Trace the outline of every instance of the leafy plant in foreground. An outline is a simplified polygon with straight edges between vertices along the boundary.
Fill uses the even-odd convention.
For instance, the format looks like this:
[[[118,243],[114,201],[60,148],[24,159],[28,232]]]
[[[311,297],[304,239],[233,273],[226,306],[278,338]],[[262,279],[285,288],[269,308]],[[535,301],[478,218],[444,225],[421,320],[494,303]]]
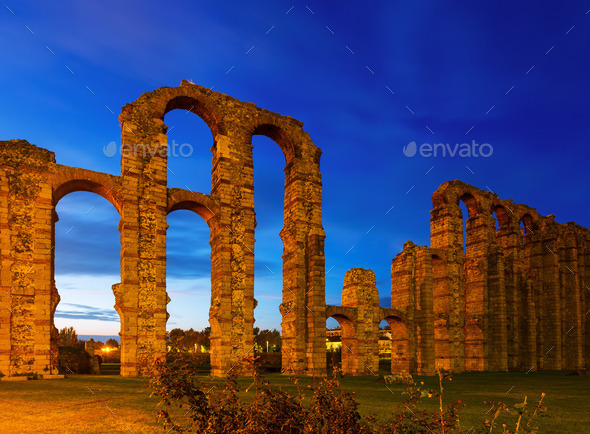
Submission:
[[[451,433],[460,431],[459,409],[464,405],[459,401],[449,404],[443,402],[444,382],[453,380],[449,371],[438,370],[439,390],[423,389],[424,383],[416,384],[413,380],[407,385],[405,401],[393,408],[390,416],[384,420],[373,416],[361,417],[353,393],[342,390],[340,381],[342,374],[337,368],[329,378],[317,379],[303,392],[296,375],[291,378],[297,389],[297,394],[289,394],[273,386],[257,373],[257,357],[246,358],[242,367],[229,370],[227,379],[203,379],[198,378],[191,359],[180,355],[168,363],[163,359],[157,359],[151,366],[149,385],[152,389],[152,396],[160,397],[158,417],[167,431],[184,432],[193,431],[205,433],[273,433],[277,432],[296,433]],[[526,401],[511,408],[502,403],[492,403],[496,409],[484,423],[485,432],[490,432],[497,426],[499,414],[504,411],[517,416],[516,432],[534,432],[533,419],[546,410],[542,405],[543,395],[534,410],[527,407]],[[237,394],[242,391],[236,380],[241,371],[253,373],[252,382],[243,392],[255,392],[252,400],[248,402]],[[439,404],[437,411],[428,411],[418,407],[424,398],[438,398]],[[504,433],[511,433],[504,424]]]

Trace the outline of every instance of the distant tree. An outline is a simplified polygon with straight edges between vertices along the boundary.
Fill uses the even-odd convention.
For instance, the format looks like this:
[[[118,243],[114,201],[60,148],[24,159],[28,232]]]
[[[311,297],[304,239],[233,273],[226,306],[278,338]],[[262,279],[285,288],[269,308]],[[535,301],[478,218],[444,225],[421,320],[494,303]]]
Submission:
[[[176,328],[168,332],[166,336],[167,344],[173,351],[196,351],[194,350],[200,351],[202,346],[206,350],[208,350],[210,346],[210,326],[201,331],[195,331],[194,329],[184,330]]]
[[[180,343],[180,342],[184,336],[184,332],[181,328],[176,328],[166,333],[166,341],[168,346],[172,348],[177,349]]]
[[[78,339],[76,331],[73,327],[64,327],[59,331],[59,335],[58,346],[78,346]]]
[[[266,351],[268,341],[268,347],[269,351],[280,351],[282,344],[281,339],[281,335],[279,331],[275,329],[270,330],[266,329],[262,330],[255,326],[254,331],[255,336],[254,340],[256,344],[262,351]]]
[[[110,348],[118,348],[119,346],[118,342],[115,339],[111,338],[106,341],[105,345]]]

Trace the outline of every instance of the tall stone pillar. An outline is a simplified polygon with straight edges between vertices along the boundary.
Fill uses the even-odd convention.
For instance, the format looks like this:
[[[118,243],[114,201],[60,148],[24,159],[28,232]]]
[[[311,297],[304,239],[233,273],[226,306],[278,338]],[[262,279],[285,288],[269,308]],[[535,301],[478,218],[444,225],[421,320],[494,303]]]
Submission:
[[[431,212],[431,249],[439,249],[446,252],[446,269],[447,277],[446,282],[449,298],[447,328],[449,347],[449,361],[450,369],[454,372],[461,372],[465,370],[465,339],[464,335],[465,317],[465,296],[463,280],[464,257],[463,246],[463,223],[461,211],[458,205],[453,204],[439,203]],[[437,202],[433,194],[433,204]]]
[[[440,250],[434,250],[432,253],[432,296],[434,327],[434,335],[435,367],[447,370],[451,370],[451,341],[449,332],[450,314],[450,308],[452,299],[449,292],[449,278],[446,265],[446,251]]]
[[[420,248],[416,250],[415,267],[416,291],[415,299],[416,301],[415,324],[416,352],[416,373],[423,375],[433,375],[436,369],[435,362],[435,346],[434,323],[433,298],[432,261],[432,255],[430,249],[426,248]]]
[[[392,340],[391,373],[411,373],[416,372],[416,340],[415,336],[416,300],[416,287],[414,278],[415,270],[415,253],[417,245],[407,240],[402,251],[392,260],[391,273],[391,306],[405,315],[405,324],[398,318],[387,319],[391,328]]]
[[[559,370],[563,369],[562,360],[562,322],[560,281],[558,240],[558,229],[555,222],[548,222],[541,232],[541,244],[545,247],[541,254],[542,267],[541,272],[541,293],[540,302],[543,311],[537,315],[539,322],[539,336],[537,352],[539,369],[552,370]],[[527,234],[526,237],[539,237],[535,234]]]
[[[561,308],[562,314],[562,346],[563,364],[562,369],[583,369],[583,341],[582,318],[582,304],[583,300],[580,291],[580,273],[577,236],[574,224],[567,224],[565,231],[561,235],[559,254],[560,258]]]
[[[523,236],[520,228],[520,235],[522,250],[523,277],[519,284],[525,295],[522,300],[521,311],[526,312],[523,333],[524,342],[521,348],[523,352],[523,361],[520,369],[529,370],[543,369],[543,344],[542,323],[544,311],[543,298],[543,260],[545,253],[550,253],[543,243],[541,234]]]
[[[495,223],[492,215],[481,212],[468,218],[466,225],[466,247],[464,271],[466,330],[465,340],[466,352],[466,371],[481,371],[489,369],[488,363],[491,352],[495,350],[487,338],[490,333],[488,311],[488,294],[487,287],[488,265],[486,254],[488,250],[488,245],[493,242]],[[500,342],[499,345],[505,345],[505,342]]]
[[[121,317],[121,376],[133,376],[141,374],[145,365],[156,357],[165,355],[166,313],[167,294],[165,285],[166,269],[166,252],[167,168],[166,164],[167,142],[163,121],[156,118],[150,119],[151,125],[138,128],[139,114],[129,110],[127,105],[120,116],[122,135],[121,175],[123,196],[122,200],[120,229],[121,237],[121,283],[113,286],[116,299],[116,309]]]
[[[281,305],[283,339],[282,360],[283,370],[305,373],[309,375],[325,375],[326,360],[325,341],[325,296],[324,283],[325,263],[323,249],[325,235],[322,227],[321,204],[321,178],[319,170],[319,150],[313,146],[308,146],[308,154],[288,161],[285,170],[285,204],[284,225],[280,234],[283,241],[283,301]]]
[[[508,341],[507,330],[506,305],[504,259],[502,247],[495,242],[488,244],[486,255],[487,268],[486,279],[486,308],[485,315],[487,319],[487,325],[485,339],[487,350],[486,354],[487,364],[486,370],[495,371],[504,371],[508,370],[508,362],[507,345]]]
[[[343,372],[354,375],[376,375],[379,368],[379,350],[378,346],[379,332],[379,296],[374,272],[367,269],[355,268],[347,271],[345,275],[342,296],[342,307],[355,307],[357,314],[355,325],[356,329],[356,355],[347,358],[355,360],[353,366],[346,366],[347,371]],[[347,350],[343,343],[342,355],[343,359],[343,369],[345,366],[344,361]]]
[[[525,339],[524,333],[525,329],[523,321],[526,316],[526,311],[522,311],[521,306],[526,302],[526,289],[522,266],[522,247],[520,241],[523,232],[514,220],[505,216],[507,220],[504,225],[501,222],[496,233],[497,242],[501,246],[504,259],[504,282],[506,306],[507,352],[507,368],[512,370],[524,368],[522,358],[525,351],[524,345]]]
[[[21,374],[50,372],[55,366],[55,359],[51,356],[52,320],[52,252],[53,204],[52,189],[47,177],[55,161],[53,153],[19,140],[13,140],[1,143],[0,162],[3,168],[0,172],[0,223],[2,227],[0,234],[0,336],[0,372],[7,376]]]
[[[224,376],[234,369],[240,371],[243,367],[243,359],[253,354],[254,292],[254,232],[255,224],[253,186],[253,171],[251,145],[242,143],[225,135],[217,134],[213,148],[213,164],[212,195],[220,198],[219,213],[213,218],[211,243],[212,255],[212,298],[210,312],[210,320],[212,329],[211,340],[211,352],[212,374],[216,376]]]

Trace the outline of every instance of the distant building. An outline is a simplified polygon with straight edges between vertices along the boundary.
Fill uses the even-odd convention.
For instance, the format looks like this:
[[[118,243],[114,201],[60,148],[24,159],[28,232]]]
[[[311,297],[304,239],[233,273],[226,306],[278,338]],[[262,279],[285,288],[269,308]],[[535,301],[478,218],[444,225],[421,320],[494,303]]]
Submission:
[[[378,342],[379,354],[380,357],[391,357],[392,350],[391,331],[389,328],[384,330],[379,330],[379,338]]]
[[[392,350],[391,331],[389,328],[384,330],[379,330],[379,340],[378,338],[379,356],[382,357],[391,357]],[[326,349],[329,351],[339,351],[342,347],[342,328],[337,328],[335,329],[326,329]]]
[[[326,336],[329,337],[337,337],[341,338],[342,334],[342,330],[339,326],[338,328],[332,329],[327,329],[326,332]]]
[[[326,330],[326,347],[327,351],[337,351],[341,350],[342,346],[341,338],[342,334],[342,328],[331,329]]]

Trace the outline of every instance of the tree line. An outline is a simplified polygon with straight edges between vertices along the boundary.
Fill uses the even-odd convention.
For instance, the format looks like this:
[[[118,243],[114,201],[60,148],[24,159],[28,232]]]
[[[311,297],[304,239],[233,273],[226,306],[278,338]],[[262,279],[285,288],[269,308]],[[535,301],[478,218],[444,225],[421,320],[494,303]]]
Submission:
[[[167,346],[169,351],[209,352],[210,348],[211,327],[207,327],[199,332],[191,328],[187,330],[176,328],[169,331],[166,335]],[[255,352],[280,352],[281,348],[281,335],[279,331],[275,329],[262,329],[255,327],[254,332]]]

